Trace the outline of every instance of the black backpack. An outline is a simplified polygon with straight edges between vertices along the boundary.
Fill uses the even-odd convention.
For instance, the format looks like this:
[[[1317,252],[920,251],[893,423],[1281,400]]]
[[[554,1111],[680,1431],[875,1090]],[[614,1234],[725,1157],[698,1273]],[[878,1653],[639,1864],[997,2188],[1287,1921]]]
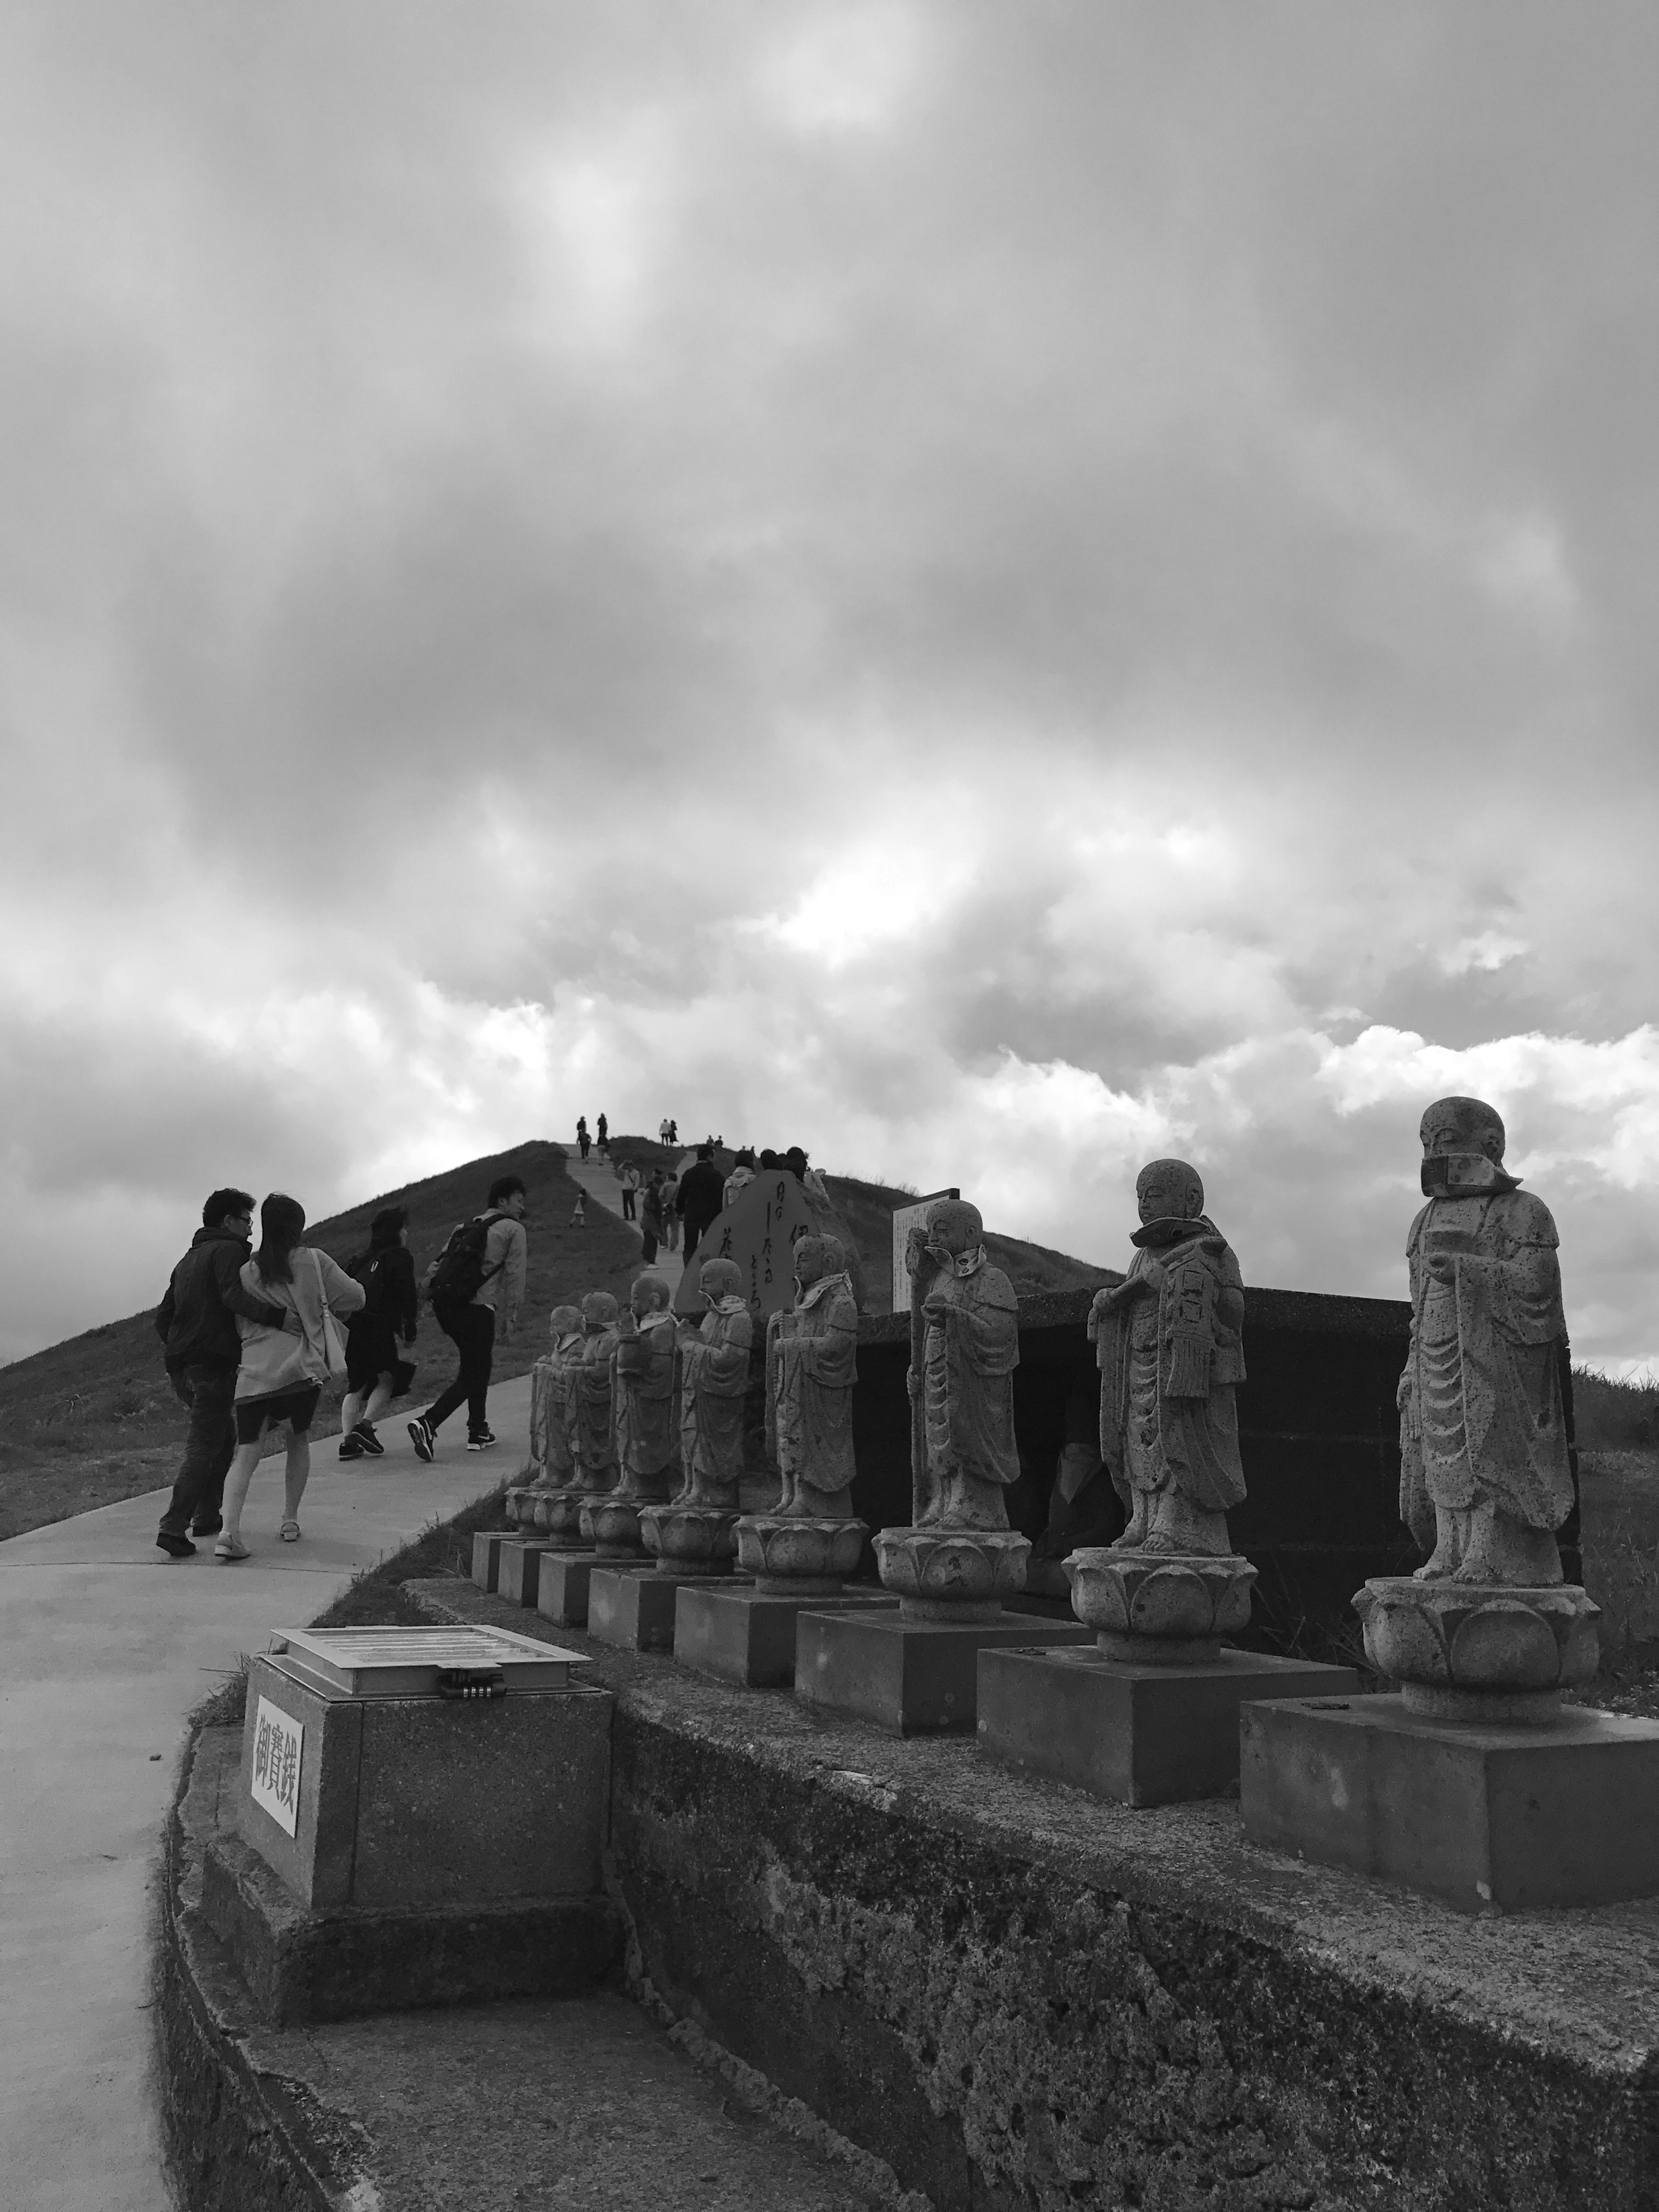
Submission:
[[[483,1261],[489,1228],[504,1214],[490,1211],[459,1225],[451,1236],[428,1278],[428,1295],[434,1310],[470,1304],[486,1279],[500,1270],[501,1264],[487,1269]]]

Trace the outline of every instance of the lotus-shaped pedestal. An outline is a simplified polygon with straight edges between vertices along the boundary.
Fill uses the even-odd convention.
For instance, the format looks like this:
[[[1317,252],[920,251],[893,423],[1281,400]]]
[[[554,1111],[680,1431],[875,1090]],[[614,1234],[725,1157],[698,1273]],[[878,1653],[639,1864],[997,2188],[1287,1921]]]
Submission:
[[[553,1510],[553,1501],[558,1493],[550,1487],[538,1486],[532,1492],[532,1521],[538,1534],[544,1534],[550,1528]]]
[[[882,1530],[873,1540],[882,1584],[901,1598],[901,1618],[963,1621],[993,1620],[1001,1612],[1005,1601],[1024,1589],[1030,1541],[1013,1532],[925,1528],[896,1528]]]
[[[640,1529],[646,1550],[656,1556],[659,1569],[669,1571],[714,1574],[729,1570],[737,1551],[736,1525],[739,1517],[737,1509],[672,1504],[643,1505],[639,1511]]]
[[[1109,1656],[1143,1664],[1179,1665],[1200,1663],[1218,1657],[1222,1638],[1248,1626],[1255,1569],[1241,1555],[1169,1554],[1090,1546],[1073,1552],[1062,1563],[1071,1584],[1073,1609],[1079,1619],[1096,1630],[1098,1645]]]
[[[585,1541],[592,1542],[600,1559],[641,1559],[647,1550],[641,1532],[640,1517],[641,1504],[640,1499],[615,1492],[587,1497],[582,1504],[580,1520],[580,1534]]]
[[[1547,1723],[1559,1709],[1560,1692],[1594,1680],[1599,1664],[1598,1608],[1580,1585],[1534,1589],[1384,1577],[1368,1582],[1352,1601],[1364,1625],[1366,1656],[1377,1669],[1399,1684],[1407,1709],[1435,1718]]]
[[[792,1517],[781,1516],[745,1516],[736,1523],[737,1554],[739,1568],[753,1574],[760,1594],[800,1595],[836,1594],[857,1570],[867,1528],[856,1519]]]
[[[538,1511],[537,1524],[552,1541],[568,1547],[581,1548],[588,1540],[581,1533],[580,1517],[583,1508],[595,1494],[568,1489],[548,1492],[544,1522]]]
[[[510,1526],[530,1526],[534,1493],[529,1486],[511,1488],[506,1492],[503,1509],[506,1520]]]

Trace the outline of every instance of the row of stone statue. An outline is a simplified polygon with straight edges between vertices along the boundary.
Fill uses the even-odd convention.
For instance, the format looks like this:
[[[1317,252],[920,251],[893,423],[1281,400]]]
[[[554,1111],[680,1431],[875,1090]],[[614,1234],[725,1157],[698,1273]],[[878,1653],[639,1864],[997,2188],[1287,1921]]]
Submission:
[[[1431,1554],[1414,1577],[1376,1580],[1357,1597],[1371,1656],[1423,1712],[1455,1714],[1465,1692],[1507,1699],[1513,1718],[1595,1668],[1595,1607],[1564,1582],[1556,1538],[1574,1497],[1561,1390],[1566,1343],[1554,1224],[1547,1208],[1504,1172],[1502,1119],[1482,1101],[1449,1097],[1423,1115],[1422,1207],[1407,1237],[1413,1330],[1400,1392],[1403,1518]],[[536,1450],[543,1480],[517,1498],[518,1518],[615,1558],[654,1553],[664,1568],[718,1570],[734,1557],[766,1589],[836,1589],[855,1569],[866,1529],[852,1516],[852,1410],[857,1311],[845,1253],[835,1237],[803,1236],[795,1245],[796,1304],[769,1320],[765,1346],[768,1448],[782,1480],[774,1510],[743,1516],[744,1410],[754,1329],[736,1267],[723,1260],[702,1266],[703,1319],[676,1323],[662,1279],[642,1274],[624,1317],[605,1292],[554,1313],[555,1350],[536,1371]],[[1133,1258],[1123,1281],[1097,1293],[1088,1320],[1100,1370],[1100,1453],[1129,1518],[1115,1544],[1074,1551],[1064,1563],[1076,1612],[1118,1656],[1173,1665],[1200,1659],[1248,1623],[1255,1569],[1231,1551],[1226,1515],[1245,1498],[1235,1398],[1244,1376],[1243,1282],[1236,1256],[1205,1210],[1202,1181],[1186,1162],[1160,1159],[1140,1173]],[[1007,1277],[988,1261],[978,1209],[945,1199],[910,1235],[913,1521],[875,1536],[879,1576],[911,1619],[969,1621],[990,1617],[1024,1588],[1030,1543],[1010,1528],[1004,1498],[1020,1473],[1011,1381],[1019,1358],[1018,1301]]]
[[[736,1265],[721,1258],[703,1262],[698,1285],[706,1310],[699,1322],[675,1318],[668,1282],[648,1271],[634,1282],[626,1313],[609,1292],[596,1291],[551,1314],[552,1349],[532,1375],[532,1451],[540,1473],[533,1486],[509,1493],[508,1515],[557,1541],[592,1546],[600,1558],[620,1560],[654,1555],[665,1571],[720,1571],[733,1559],[768,1584],[775,1579],[800,1593],[837,1588],[856,1570],[866,1528],[852,1516],[852,1396],[858,1310],[843,1246],[832,1236],[802,1236],[794,1245],[795,1304],[769,1317],[765,1343],[767,1446],[782,1479],[775,1505],[764,1514],[742,1515],[745,1407],[756,1330]]]

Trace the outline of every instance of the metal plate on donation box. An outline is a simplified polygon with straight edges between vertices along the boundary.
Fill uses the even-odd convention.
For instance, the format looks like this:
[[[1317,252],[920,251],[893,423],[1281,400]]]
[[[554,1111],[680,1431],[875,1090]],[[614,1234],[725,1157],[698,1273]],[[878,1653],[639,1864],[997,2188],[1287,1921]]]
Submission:
[[[304,1730],[302,1723],[261,1696],[257,1709],[251,1790],[254,1802],[266,1811],[291,1838],[296,1834]]]
[[[289,1669],[325,1693],[355,1698],[403,1698],[437,1694],[441,1673],[500,1669],[507,1692],[566,1688],[582,1680],[573,1671],[587,1664],[586,1655],[493,1626],[292,1630],[271,1638],[271,1656],[284,1656]]]

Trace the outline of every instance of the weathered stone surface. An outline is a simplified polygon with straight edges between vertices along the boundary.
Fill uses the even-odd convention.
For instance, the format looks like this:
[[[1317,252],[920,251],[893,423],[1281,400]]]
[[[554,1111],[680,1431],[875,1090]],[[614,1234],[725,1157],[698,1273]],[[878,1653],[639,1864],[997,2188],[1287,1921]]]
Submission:
[[[1401,1577],[1369,1582],[1353,1601],[1364,1624],[1366,1656],[1377,1670],[1401,1684],[1408,1710],[1449,1719],[1553,1721],[1559,1706],[1559,1691],[1592,1681],[1598,1669],[1597,1607],[1579,1585],[1512,1589]]]
[[[696,1571],[706,1574],[726,1570],[736,1557],[738,1514],[734,1505],[729,1509],[677,1502],[670,1505],[641,1508],[640,1526],[646,1549],[667,1572]]]
[[[757,1589],[783,1597],[834,1594],[856,1572],[868,1529],[862,1522],[841,1518],[745,1515],[736,1522],[737,1560],[739,1569],[756,1577]]]
[[[1208,1664],[1218,1656],[1223,1638],[1248,1628],[1255,1569],[1241,1556],[1177,1555],[1091,1547],[1074,1550],[1063,1562],[1078,1618],[1096,1630],[1102,1650],[1141,1665]]]
[[[953,1620],[963,1625],[994,1620],[1023,1587],[1030,1541],[1010,1531],[975,1531],[936,1527],[883,1529],[873,1541],[883,1584],[899,1599],[905,1618],[919,1621]]]
[[[789,1687],[795,1679],[798,1620],[803,1612],[878,1607],[896,1610],[896,1601],[867,1591],[854,1595],[780,1595],[760,1585],[732,1588],[717,1583],[686,1582],[678,1585],[673,1645],[676,1662],[744,1687]]]
[[[859,1607],[833,1610],[802,1609],[797,1629],[795,1695],[816,1710],[860,1718],[890,1734],[906,1735],[973,1729],[976,1717],[976,1664],[981,1651],[1000,1645],[1034,1645],[1091,1641],[1085,1627],[998,1610],[985,1621],[909,1620],[902,1601],[897,1611]]]
[[[1394,1696],[1247,1705],[1242,1712],[1241,1794],[1245,1831],[1254,1841],[1430,1893],[1470,1913],[1593,1905],[1659,1894],[1659,1724],[1560,1706],[1549,1727],[1487,1725],[1422,1717]]]
[[[596,1567],[589,1584],[587,1632],[600,1642],[633,1651],[672,1651],[675,1643],[678,1593],[687,1582],[706,1581],[710,1578],[656,1569],[619,1565],[612,1568]],[[717,1587],[731,1588],[735,1578],[726,1574],[714,1578]]]
[[[506,1542],[518,1540],[520,1533],[515,1526],[502,1530],[474,1532],[472,1555],[472,1579],[480,1589],[493,1594],[497,1589],[501,1546]]]
[[[496,1592],[507,1603],[534,1607],[538,1601],[540,1560],[550,1547],[537,1539],[507,1541],[501,1546],[498,1555]]]
[[[567,1547],[551,1547],[544,1553],[538,1567],[536,1607],[539,1615],[559,1626],[580,1627],[586,1622],[591,1576],[596,1561],[592,1550],[574,1551]]]
[[[1219,1796],[1237,1787],[1239,1774],[1240,1705],[1248,1699],[1358,1696],[1361,1683],[1355,1670],[1228,1650],[1206,1664],[1133,1663],[1086,1649],[981,1650],[977,1662],[977,1735],[981,1752],[1017,1771],[1048,1778],[1132,1806],[1155,1806]]]

